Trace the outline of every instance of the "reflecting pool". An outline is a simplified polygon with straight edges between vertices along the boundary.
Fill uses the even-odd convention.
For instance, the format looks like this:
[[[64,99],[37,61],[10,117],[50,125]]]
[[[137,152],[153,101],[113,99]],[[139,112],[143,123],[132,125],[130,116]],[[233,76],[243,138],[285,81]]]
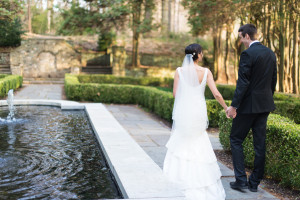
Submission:
[[[16,108],[15,121],[11,123],[1,119],[5,119],[9,112],[8,107],[0,107],[0,195],[0,199],[117,199],[122,197],[115,182],[91,127],[88,119],[84,111],[63,111],[59,108],[46,106],[22,106]]]

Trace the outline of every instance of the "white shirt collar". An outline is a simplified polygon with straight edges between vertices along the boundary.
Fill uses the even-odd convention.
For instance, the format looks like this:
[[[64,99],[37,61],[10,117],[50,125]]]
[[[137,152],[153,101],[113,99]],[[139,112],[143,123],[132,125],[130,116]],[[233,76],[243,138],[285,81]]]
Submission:
[[[256,40],[252,41],[249,45],[249,47],[253,44],[259,42],[258,40]]]

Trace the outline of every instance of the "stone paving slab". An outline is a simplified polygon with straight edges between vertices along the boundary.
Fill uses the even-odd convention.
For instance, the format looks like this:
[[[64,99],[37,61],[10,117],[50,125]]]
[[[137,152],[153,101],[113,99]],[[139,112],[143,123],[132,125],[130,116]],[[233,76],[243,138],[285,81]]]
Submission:
[[[21,90],[17,91],[15,95],[14,96],[15,99],[35,99],[54,100],[62,100],[63,96],[62,95],[63,89],[63,85],[55,84],[56,85],[46,84],[39,84],[33,85],[35,84],[31,85],[23,85],[23,89],[22,87]]]
[[[260,188],[258,188],[258,192],[252,192],[247,189],[241,190],[235,190],[231,189],[229,183],[236,180],[232,177],[226,177],[221,179],[226,193],[226,200],[259,200],[257,199],[266,200],[276,200],[278,199],[264,190]]]

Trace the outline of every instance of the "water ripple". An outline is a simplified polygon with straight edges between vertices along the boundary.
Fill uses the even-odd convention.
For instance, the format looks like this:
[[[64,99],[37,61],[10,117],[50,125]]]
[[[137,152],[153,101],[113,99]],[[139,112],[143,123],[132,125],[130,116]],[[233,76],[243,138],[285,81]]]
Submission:
[[[21,119],[14,122],[4,123],[0,119],[0,199],[78,199],[121,198],[116,185],[111,179],[111,173],[104,160],[84,112],[78,111],[74,111],[62,112],[59,108],[28,106],[24,106],[17,109],[16,119]],[[0,117],[5,116],[8,111],[0,107]]]

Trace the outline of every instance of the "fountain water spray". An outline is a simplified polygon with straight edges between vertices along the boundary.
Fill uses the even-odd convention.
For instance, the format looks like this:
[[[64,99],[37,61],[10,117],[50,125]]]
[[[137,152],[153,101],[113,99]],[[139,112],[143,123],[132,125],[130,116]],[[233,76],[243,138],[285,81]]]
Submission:
[[[10,91],[9,89],[8,95],[7,102],[9,109],[9,113],[7,117],[7,120],[10,121],[15,121],[14,115],[15,109],[13,102],[14,98],[13,89],[11,89]]]

